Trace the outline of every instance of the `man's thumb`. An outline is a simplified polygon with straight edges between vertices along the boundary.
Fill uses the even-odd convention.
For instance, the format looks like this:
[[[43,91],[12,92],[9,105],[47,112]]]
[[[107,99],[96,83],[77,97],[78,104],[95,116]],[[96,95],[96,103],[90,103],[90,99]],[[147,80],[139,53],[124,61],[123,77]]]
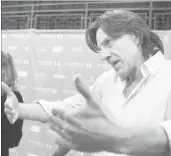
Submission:
[[[87,100],[92,100],[93,98],[91,94],[92,94],[88,87],[87,87],[83,81],[80,76],[76,76],[75,79],[75,84],[76,88],[83,97]]]

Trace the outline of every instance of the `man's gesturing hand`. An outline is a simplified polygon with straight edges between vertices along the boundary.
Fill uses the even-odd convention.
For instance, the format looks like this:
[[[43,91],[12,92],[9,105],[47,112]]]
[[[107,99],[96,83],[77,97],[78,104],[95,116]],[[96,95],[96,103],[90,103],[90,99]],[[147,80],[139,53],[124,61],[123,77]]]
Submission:
[[[118,139],[118,137],[120,137],[122,132],[122,128],[114,123],[114,121],[111,116],[110,111],[103,105],[102,100],[97,97],[91,93],[87,86],[83,83],[81,79],[79,77],[75,79],[75,84],[77,89],[85,99],[87,102],[87,106],[82,109],[79,109],[74,112],[70,113],[66,112],[65,110],[55,109],[52,110],[53,115],[50,121],[52,124],[51,129],[56,132],[64,139],[59,141],[57,139],[57,144],[60,144],[66,146],[71,149],[74,149],[80,151],[87,152],[91,152],[110,151],[110,150],[113,145],[115,141],[119,144]],[[117,136],[115,139],[112,137]]]
[[[2,90],[6,95],[7,96],[4,106],[4,112],[5,112],[7,117],[11,124],[14,124],[18,118],[19,114],[19,107],[18,100],[15,95],[12,91],[8,86],[8,85],[3,82],[1,82],[1,86]]]

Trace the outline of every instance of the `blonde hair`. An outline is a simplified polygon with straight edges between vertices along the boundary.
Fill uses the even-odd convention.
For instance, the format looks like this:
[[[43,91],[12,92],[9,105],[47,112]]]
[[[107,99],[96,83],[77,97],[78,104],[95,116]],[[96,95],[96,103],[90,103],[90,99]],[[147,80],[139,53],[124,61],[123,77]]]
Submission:
[[[1,51],[1,81],[5,82],[12,90],[16,90],[16,86],[17,74],[14,64],[14,62],[12,56],[8,53],[4,53],[6,52]]]

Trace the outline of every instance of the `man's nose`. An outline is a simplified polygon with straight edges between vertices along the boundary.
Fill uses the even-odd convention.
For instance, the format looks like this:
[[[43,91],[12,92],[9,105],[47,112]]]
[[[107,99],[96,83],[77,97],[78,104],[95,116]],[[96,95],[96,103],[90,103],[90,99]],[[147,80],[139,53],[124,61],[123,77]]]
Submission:
[[[110,58],[111,54],[108,49],[104,48],[102,50],[101,48],[100,56],[102,60],[106,60],[106,59]]]

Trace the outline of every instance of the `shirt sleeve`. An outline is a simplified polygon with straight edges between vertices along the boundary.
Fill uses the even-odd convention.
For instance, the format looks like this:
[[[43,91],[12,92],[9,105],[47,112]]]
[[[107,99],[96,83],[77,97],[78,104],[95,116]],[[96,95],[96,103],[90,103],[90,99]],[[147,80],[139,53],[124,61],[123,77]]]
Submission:
[[[61,108],[61,103],[63,102],[59,101],[49,102],[45,100],[42,99],[40,100],[33,101],[36,103],[40,105],[43,110],[46,114],[47,116],[51,116],[52,114],[52,112],[51,112],[53,108],[58,108],[60,106]]]
[[[169,143],[170,151],[170,156],[171,154],[171,95],[170,93],[168,104],[166,110],[165,116],[165,120],[162,124],[161,122],[161,125],[164,129],[168,139]]]
[[[51,116],[52,115],[51,111],[53,108],[57,108],[59,107],[68,111],[71,111],[76,109],[80,109],[86,105],[86,101],[81,94],[77,94],[75,95],[70,97],[65,99],[66,100],[61,101],[51,102],[49,102],[45,100],[42,100],[34,101],[39,104],[48,116]],[[106,73],[101,74],[96,80],[94,84],[90,87],[90,90],[95,94],[99,96],[101,96],[102,85],[105,80],[105,78],[108,72],[104,72]]]

